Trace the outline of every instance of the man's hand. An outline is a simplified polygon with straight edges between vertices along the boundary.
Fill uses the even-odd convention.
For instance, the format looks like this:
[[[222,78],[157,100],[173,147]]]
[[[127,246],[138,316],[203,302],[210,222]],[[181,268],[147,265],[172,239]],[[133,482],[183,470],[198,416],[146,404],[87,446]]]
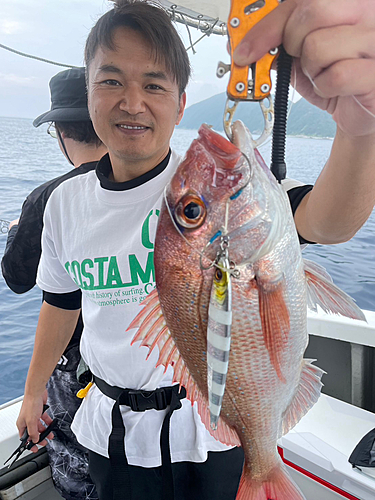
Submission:
[[[78,320],[80,310],[64,310],[43,302],[40,313],[36,333],[34,349],[26,381],[24,397],[17,425],[21,437],[26,427],[31,440],[36,444],[39,439],[39,435],[46,427],[43,422],[48,426],[53,421],[45,412],[42,416],[43,406],[47,400],[46,384],[57,363],[71,338]],[[43,446],[48,442],[44,440],[39,444]],[[54,434],[50,433],[46,438],[52,438]],[[36,445],[31,451],[37,451]]]
[[[20,218],[16,219],[10,222],[9,225],[9,231],[14,225],[18,225],[19,223],[19,219]]]
[[[287,52],[294,57],[294,68],[292,72],[292,83],[300,94],[313,104],[329,112],[341,130],[350,136],[355,137],[375,134],[375,0],[286,0],[250,30],[236,49],[233,58],[235,63],[240,66],[248,65],[258,60],[271,49],[283,44]]]
[[[46,389],[41,396],[37,397],[25,396],[22,405],[20,413],[16,423],[20,437],[22,436],[26,428],[27,428],[30,440],[36,443],[39,441],[39,435],[44,431],[46,427],[52,423],[52,419],[47,413],[43,413],[43,406],[47,400],[47,393]],[[40,443],[37,444],[40,446],[45,446],[48,440],[44,440]],[[39,447],[33,446],[31,449],[32,452],[37,452]],[[47,437],[47,439],[51,439],[54,437],[52,432]]]

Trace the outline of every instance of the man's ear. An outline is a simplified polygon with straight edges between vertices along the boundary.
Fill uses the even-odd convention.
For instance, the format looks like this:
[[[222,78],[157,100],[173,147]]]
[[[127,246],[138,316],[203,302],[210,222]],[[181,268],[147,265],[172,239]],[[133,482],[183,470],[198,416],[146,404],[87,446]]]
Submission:
[[[183,116],[185,107],[186,105],[186,92],[184,92],[181,96],[179,104],[178,115],[177,114],[176,125],[178,125],[179,124]]]

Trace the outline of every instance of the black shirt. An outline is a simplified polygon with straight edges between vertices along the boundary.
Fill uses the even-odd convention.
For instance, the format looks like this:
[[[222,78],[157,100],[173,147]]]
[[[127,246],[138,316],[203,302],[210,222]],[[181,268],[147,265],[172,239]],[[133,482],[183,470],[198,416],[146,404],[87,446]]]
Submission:
[[[49,181],[38,187],[30,193],[23,204],[19,223],[11,228],[8,234],[5,251],[1,263],[2,274],[9,288],[16,293],[21,294],[30,290],[35,286],[37,271],[41,254],[41,239],[43,227],[43,217],[45,208],[48,200],[54,189],[66,180],[79,175],[84,174],[96,168],[97,162],[85,163],[63,175]],[[82,319],[80,318],[70,344],[68,346],[79,343],[80,338],[82,331]]]

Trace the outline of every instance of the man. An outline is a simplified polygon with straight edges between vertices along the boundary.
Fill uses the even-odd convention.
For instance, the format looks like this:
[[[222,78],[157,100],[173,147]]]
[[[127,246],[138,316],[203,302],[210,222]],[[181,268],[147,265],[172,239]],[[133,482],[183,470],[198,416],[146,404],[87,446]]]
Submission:
[[[79,302],[74,298],[80,288],[83,292],[82,305],[85,325],[80,352],[94,375],[94,383],[75,418],[73,428],[79,442],[90,449],[90,472],[101,500],[130,498],[224,500],[235,499],[244,456],[239,448],[230,449],[213,440],[190,403],[183,399],[181,408],[171,414],[179,405],[177,392],[170,386],[173,378],[169,369],[164,375],[162,367],[154,368],[158,357],[155,352],[146,360],[148,350],[130,344],[135,331],[126,332],[126,328],[139,310],[139,302],[153,288],[152,237],[165,184],[173,174],[179,160],[168,146],[174,127],[181,119],[185,104],[185,88],[189,75],[189,64],[183,47],[167,16],[158,8],[145,3],[117,0],[114,9],[100,18],[88,37],[85,54],[87,71],[89,110],[96,132],[108,149],[108,154],[98,163],[97,170],[63,183],[52,195],[46,208],[42,258],[38,274],[38,285],[46,292],[37,329],[35,348],[26,384],[24,401],[17,424],[21,434],[26,426],[32,439],[36,440],[42,428],[38,421],[42,411],[44,387],[49,374],[69,339],[79,312]],[[375,150],[363,154],[357,169],[375,160]],[[170,418],[170,468],[164,439]],[[332,162],[340,164],[350,161],[336,150]],[[315,229],[302,233],[305,238],[321,241]],[[329,214],[329,219],[336,217],[334,225],[341,223],[340,214]],[[161,394],[167,399],[167,406],[159,401]]]
[[[106,153],[106,149],[94,131],[88,112],[84,68],[77,68],[58,73],[50,80],[51,109],[34,120],[34,126],[37,127],[44,123],[50,123],[48,130],[49,134],[57,139],[62,152],[75,168],[69,172],[38,187],[30,194],[24,202],[20,219],[12,223],[1,265],[4,278],[9,287],[16,293],[24,293],[35,286],[37,270],[41,253],[41,237],[43,225],[43,215],[48,198],[56,187],[69,178],[86,173],[94,169],[98,160]],[[76,378],[77,365],[80,359],[79,345],[83,324],[80,316],[73,335],[47,385],[49,410],[50,415],[59,421],[59,426],[55,433],[55,438],[47,447],[55,487],[64,498],[71,500],[78,498],[83,499],[97,499],[95,488],[88,474],[88,454],[78,443],[69,426],[81,402],[75,395],[81,387]]]

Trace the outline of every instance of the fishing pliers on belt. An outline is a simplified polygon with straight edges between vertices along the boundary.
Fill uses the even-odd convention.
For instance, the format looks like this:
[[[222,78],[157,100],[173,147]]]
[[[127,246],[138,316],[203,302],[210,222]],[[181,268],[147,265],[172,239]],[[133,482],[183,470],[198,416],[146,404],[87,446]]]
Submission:
[[[32,441],[29,441],[29,434],[26,428],[24,432],[20,439],[21,443],[11,455],[4,463],[5,466],[13,457],[13,460],[9,463],[8,468],[10,468],[20,457],[26,450],[30,450],[35,444],[39,444],[41,442],[56,428],[57,424],[57,420],[53,420],[49,426],[40,434],[40,437],[37,443],[33,443]],[[43,413],[48,409],[48,405],[43,405]]]

